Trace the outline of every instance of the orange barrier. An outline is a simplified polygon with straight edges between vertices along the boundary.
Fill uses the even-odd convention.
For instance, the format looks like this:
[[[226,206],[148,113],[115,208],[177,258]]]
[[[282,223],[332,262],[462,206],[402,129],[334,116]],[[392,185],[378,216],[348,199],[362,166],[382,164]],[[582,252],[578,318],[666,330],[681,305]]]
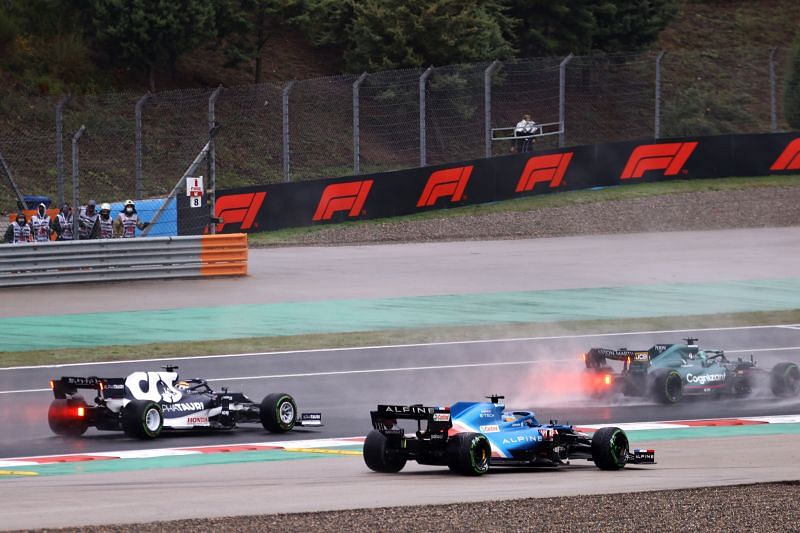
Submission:
[[[223,234],[221,235],[205,235],[201,237],[201,246],[200,259],[201,263],[200,272],[202,276],[242,276],[247,275],[248,247],[247,234]]]

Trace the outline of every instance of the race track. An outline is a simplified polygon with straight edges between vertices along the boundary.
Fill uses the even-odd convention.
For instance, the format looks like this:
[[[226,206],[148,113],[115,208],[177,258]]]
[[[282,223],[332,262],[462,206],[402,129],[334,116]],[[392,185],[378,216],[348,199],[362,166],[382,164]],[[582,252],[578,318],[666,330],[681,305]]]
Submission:
[[[706,282],[795,279],[800,271],[800,228],[580,237],[477,243],[445,243],[390,246],[255,250],[251,254],[251,277],[235,280],[149,282],[3,291],[0,318],[37,314],[37,301],[69,301],[71,313],[119,310],[119,301],[133,309],[210,305],[214,302],[254,303],[523,290],[527,291]],[[800,324],[705,330],[700,323],[695,330],[578,336],[554,334],[538,338],[193,358],[178,360],[181,375],[209,378],[214,386],[242,390],[257,401],[268,392],[286,391],[294,395],[301,411],[323,411],[325,428],[295,431],[278,437],[282,440],[361,436],[369,431],[369,411],[379,402],[444,405],[493,393],[505,394],[508,406],[534,409],[541,420],[555,418],[577,424],[800,414],[800,399],[777,400],[764,391],[742,400],[690,401],[671,408],[622,397],[605,403],[580,397],[570,385],[583,367],[577,355],[592,346],[646,348],[657,342],[678,342],[685,336],[699,337],[702,346],[724,349],[732,357],[753,355],[765,369],[780,361],[800,362]],[[188,497],[172,505],[158,504],[159,518],[172,518],[389,505],[443,501],[435,495],[447,494],[447,501],[532,496],[540,481],[552,484],[557,493],[607,492],[798,478],[777,457],[797,461],[797,436],[777,435],[694,440],[687,456],[685,441],[658,441],[659,465],[626,471],[612,478],[586,466],[567,471],[517,475],[519,470],[470,481],[414,467],[394,480],[367,472],[357,456],[148,471],[151,485],[126,486],[136,473],[66,475],[57,477],[0,479],[15,512],[3,528],[149,520],[136,512],[144,501],[161,501],[196,484],[226,494],[224,511],[204,508]],[[235,432],[168,434],[153,442],[138,442],[116,434],[91,430],[81,439],[66,439],[52,435],[45,420],[51,396],[47,380],[64,375],[124,376],[134,370],[155,369],[169,361],[0,369],[0,458],[270,441],[276,439],[259,427],[241,428]],[[70,509],[59,493],[100,491],[112,477],[122,503],[111,506],[95,503],[97,521]],[[59,514],[50,523],[35,514],[35,507],[50,500]],[[800,308],[800,294],[792,292],[783,296]],[[733,462],[732,457],[763,457],[762,461]],[[774,450],[767,458],[758,450]],[[711,460],[714,468],[700,469]]]

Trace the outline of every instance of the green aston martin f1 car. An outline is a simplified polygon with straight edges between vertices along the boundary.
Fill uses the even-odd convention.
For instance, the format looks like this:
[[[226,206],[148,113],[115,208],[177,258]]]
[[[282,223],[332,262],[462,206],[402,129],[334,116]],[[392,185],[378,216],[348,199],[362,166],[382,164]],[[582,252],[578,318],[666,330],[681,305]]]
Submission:
[[[796,363],[790,362],[779,363],[769,371],[758,367],[752,355],[749,359],[738,358],[734,360],[728,359],[722,350],[712,349],[700,350],[695,338],[687,338],[685,344],[657,344],[646,350],[592,348],[582,356],[586,364],[585,387],[592,396],[600,396],[620,392],[628,396],[648,397],[660,403],[674,404],[689,396],[718,397],[722,396],[745,397],[761,386],[768,388],[778,397],[792,397],[800,394],[800,369]],[[609,359],[623,362],[622,372],[615,372],[608,363]]]

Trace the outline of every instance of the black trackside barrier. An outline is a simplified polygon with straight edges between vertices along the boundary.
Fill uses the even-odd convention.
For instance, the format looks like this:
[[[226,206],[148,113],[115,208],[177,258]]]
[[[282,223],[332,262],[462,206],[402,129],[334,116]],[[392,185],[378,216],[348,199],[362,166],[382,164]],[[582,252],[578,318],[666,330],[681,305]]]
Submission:
[[[216,230],[223,233],[260,231],[411,214],[422,211],[490,202],[546,193],[675,179],[691,179],[800,173],[800,132],[774,134],[751,134],[636,141],[591,145],[512,155],[382,173],[284,184],[274,184],[216,191],[216,216],[222,219]],[[199,228],[181,215],[191,210],[179,204],[178,217],[179,234],[196,234]]]

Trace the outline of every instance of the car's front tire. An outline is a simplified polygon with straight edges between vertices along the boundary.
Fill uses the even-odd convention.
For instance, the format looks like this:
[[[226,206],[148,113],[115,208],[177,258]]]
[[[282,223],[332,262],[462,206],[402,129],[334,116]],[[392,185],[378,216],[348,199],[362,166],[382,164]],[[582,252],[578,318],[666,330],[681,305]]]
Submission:
[[[124,433],[129,437],[145,440],[151,440],[157,438],[160,434],[163,427],[164,417],[163,412],[160,406],[154,402],[145,400],[134,400],[126,404],[122,411],[122,415],[121,420]]]
[[[274,393],[266,396],[262,401],[260,405],[260,419],[263,427],[270,432],[279,433],[288,432],[295,426],[297,419],[297,410],[295,401],[289,394],[283,393]]]
[[[61,436],[74,437],[80,436],[84,434],[88,428],[88,421],[86,415],[86,409],[87,405],[84,399],[79,396],[68,399],[56,399],[51,402],[48,411],[48,423],[51,430],[56,434]],[[78,411],[81,407],[84,409],[83,416],[79,416]]]
[[[447,444],[447,454],[448,466],[451,471],[464,475],[473,476],[478,476],[488,472],[490,466],[491,450],[491,446],[486,435],[479,433],[460,433],[451,437]]]
[[[592,458],[597,467],[603,470],[618,470],[624,468],[629,451],[629,443],[626,434],[622,429],[615,427],[604,427],[595,432],[592,438],[591,448],[592,450]]]
[[[384,473],[396,473],[403,469],[407,461],[407,459],[399,454],[392,453],[387,447],[388,441],[387,436],[376,430],[372,430],[367,436],[364,443],[363,456],[366,466],[374,471]]]

